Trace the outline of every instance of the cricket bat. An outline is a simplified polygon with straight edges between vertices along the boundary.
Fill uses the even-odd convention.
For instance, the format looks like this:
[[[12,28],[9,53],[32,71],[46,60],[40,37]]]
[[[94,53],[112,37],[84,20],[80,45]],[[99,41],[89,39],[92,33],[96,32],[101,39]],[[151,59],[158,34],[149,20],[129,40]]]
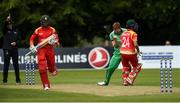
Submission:
[[[53,39],[55,40],[56,39],[56,35],[54,34],[53,34],[47,38],[40,43],[35,46],[36,50],[43,47],[47,44],[48,44],[49,41]],[[30,51],[26,54],[24,55],[27,56],[32,53],[33,53],[32,50]]]

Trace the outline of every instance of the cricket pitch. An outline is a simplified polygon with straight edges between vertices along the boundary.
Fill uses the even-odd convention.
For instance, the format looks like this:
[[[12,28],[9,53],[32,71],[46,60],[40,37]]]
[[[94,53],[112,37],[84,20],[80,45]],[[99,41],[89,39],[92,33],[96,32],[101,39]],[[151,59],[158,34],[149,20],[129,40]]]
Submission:
[[[119,86],[115,85],[103,86],[98,86],[95,84],[54,84],[56,85],[51,85],[51,89],[49,91],[63,92],[74,93],[81,93],[94,95],[105,96],[124,96],[141,95],[148,95],[161,94],[159,86]],[[25,89],[38,89],[43,90],[42,85],[5,85],[1,85],[2,88],[8,88]],[[173,93],[180,93],[180,88],[173,87]]]

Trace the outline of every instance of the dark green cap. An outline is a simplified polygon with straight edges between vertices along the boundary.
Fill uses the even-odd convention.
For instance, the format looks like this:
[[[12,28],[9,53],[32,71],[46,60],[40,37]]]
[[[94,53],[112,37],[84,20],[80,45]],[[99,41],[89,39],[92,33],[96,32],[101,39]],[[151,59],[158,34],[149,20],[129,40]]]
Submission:
[[[128,29],[132,29],[136,31],[138,30],[138,26],[137,22],[133,19],[129,19],[126,23],[126,28]]]

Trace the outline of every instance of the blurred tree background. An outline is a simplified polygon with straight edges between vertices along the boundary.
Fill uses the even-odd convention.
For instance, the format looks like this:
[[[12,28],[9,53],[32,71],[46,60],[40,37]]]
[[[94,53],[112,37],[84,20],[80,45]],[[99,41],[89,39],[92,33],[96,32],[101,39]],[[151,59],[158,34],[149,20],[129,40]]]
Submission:
[[[134,19],[138,22],[139,26],[139,32],[138,30],[139,38],[139,45],[164,45],[166,40],[170,40],[173,45],[180,45],[180,0],[0,0],[0,26],[1,30],[5,17],[10,13],[16,26],[21,33],[22,39],[22,47],[28,47],[29,43],[29,37],[40,24],[39,21],[40,17],[45,14],[49,15],[51,18],[51,25],[55,27],[58,32],[63,47],[79,47],[92,46],[103,45],[104,41],[107,39],[109,34],[112,30],[112,26],[113,22],[118,21],[120,22],[122,27],[125,27],[125,24],[128,19]],[[2,31],[0,31],[0,37],[2,40]]]

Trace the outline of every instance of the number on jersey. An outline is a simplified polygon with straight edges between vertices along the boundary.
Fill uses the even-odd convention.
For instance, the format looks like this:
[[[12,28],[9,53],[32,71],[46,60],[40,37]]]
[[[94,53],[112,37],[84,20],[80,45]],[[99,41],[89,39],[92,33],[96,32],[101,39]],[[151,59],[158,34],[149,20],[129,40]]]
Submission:
[[[129,38],[130,37],[122,37],[122,47],[130,47],[130,43],[128,42],[130,41]]]

